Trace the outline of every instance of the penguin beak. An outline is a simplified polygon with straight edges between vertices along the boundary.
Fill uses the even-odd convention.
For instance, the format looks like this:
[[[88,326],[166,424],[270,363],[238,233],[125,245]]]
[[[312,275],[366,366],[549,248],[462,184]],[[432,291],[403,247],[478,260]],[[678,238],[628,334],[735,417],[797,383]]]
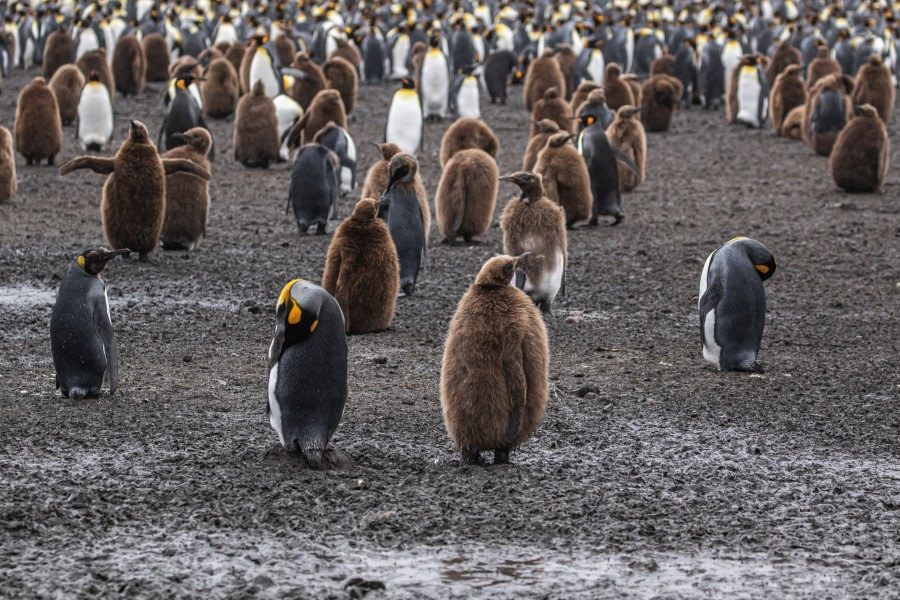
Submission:
[[[517,180],[514,174],[508,174],[499,177],[499,181],[510,182],[511,182],[515,183]]]
[[[126,248],[108,252],[103,250],[100,251],[100,255],[99,260],[105,263],[114,258],[121,255],[129,255],[131,252],[131,250]]]
[[[535,258],[540,258],[535,256],[533,252],[526,252],[517,258],[515,265],[515,272],[523,272],[526,265],[529,261]]]
[[[186,144],[187,144],[189,140],[188,139],[184,133],[175,133],[171,135],[174,139],[185,143]]]

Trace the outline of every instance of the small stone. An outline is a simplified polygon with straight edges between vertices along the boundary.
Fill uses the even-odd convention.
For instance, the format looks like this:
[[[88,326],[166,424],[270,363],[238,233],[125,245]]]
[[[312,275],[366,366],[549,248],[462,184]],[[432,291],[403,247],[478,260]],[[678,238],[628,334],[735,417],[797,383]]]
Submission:
[[[566,324],[567,323],[572,324],[576,324],[580,323],[584,321],[583,317],[577,316],[570,316],[565,319]]]
[[[192,356],[190,355],[184,355],[182,358],[183,362],[188,363],[192,362]]]
[[[593,383],[586,383],[580,386],[576,392],[576,396],[583,398],[590,393],[599,394],[600,390],[599,386]]]
[[[377,356],[373,358],[373,362],[376,364],[383,365],[387,363],[387,358],[383,356]]]

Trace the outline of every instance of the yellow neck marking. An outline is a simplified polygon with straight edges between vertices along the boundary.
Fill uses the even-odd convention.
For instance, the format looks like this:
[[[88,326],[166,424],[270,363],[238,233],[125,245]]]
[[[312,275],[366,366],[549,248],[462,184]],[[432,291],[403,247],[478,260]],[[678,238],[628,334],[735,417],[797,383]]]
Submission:
[[[82,255],[77,257],[77,262],[79,266],[83,269],[85,268],[85,259]]]

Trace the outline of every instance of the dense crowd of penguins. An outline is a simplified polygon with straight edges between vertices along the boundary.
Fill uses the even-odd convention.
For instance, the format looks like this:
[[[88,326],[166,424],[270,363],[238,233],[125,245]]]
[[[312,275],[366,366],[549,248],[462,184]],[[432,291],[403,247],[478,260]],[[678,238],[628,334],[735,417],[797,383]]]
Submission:
[[[165,81],[166,114],[156,139],[136,118],[115,157],[79,156],[61,167],[60,175],[84,168],[107,176],[100,209],[109,249],[91,249],[75,258],[61,286],[49,325],[58,386],[65,397],[90,397],[117,386],[116,344],[101,272],[114,256],[136,251],[142,260],[158,247],[197,250],[206,231],[214,141],[205,120],[234,117],[234,159],[250,169],[292,160],[289,197],[300,230],[322,233],[337,215],[338,199],[357,188],[356,147],[347,126],[360,83],[397,85],[388,112],[380,160],[369,169],[353,214],[336,227],[320,285],[299,278],[286,284],[276,303],[276,332],[269,349],[268,415],[281,443],[317,468],[342,415],[347,395],[347,335],[390,329],[397,297],[412,296],[426,260],[432,213],[417,164],[426,120],[453,119],[440,144],[442,175],[434,201],[434,219],[445,244],[469,242],[489,230],[501,180],[515,184],[521,192],[506,203],[500,218],[505,254],[488,260],[462,298],[448,332],[441,375],[441,403],[448,433],[468,463],[490,450],[500,463],[537,428],[547,403],[549,346],[542,316],[565,287],[569,230],[578,224],[597,225],[601,217],[623,220],[622,194],[641,184],[646,172],[646,131],[667,132],[679,107],[725,108],[727,121],[761,129],[770,119],[774,134],[803,140],[819,155],[828,155],[835,183],[848,191],[877,191],[889,160],[885,122],[891,118],[896,80],[897,5],[884,2],[761,1],[700,3],[677,0],[568,2],[426,1],[333,2],[100,0],[93,2],[4,2],[0,7],[0,74],[39,65],[43,71],[19,95],[13,135],[0,126],[0,202],[15,194],[15,149],[29,165],[53,164],[61,144],[61,126],[74,124],[83,151],[104,151],[112,136],[115,96],[140,94],[145,81]],[[737,237],[709,255],[701,273],[699,303],[703,356],[719,369],[755,371],[765,318],[764,281],[775,272],[775,259],[760,241]],[[532,128],[520,171],[501,176],[495,161],[501,142],[480,116],[481,99],[506,103],[511,85],[520,85]]]

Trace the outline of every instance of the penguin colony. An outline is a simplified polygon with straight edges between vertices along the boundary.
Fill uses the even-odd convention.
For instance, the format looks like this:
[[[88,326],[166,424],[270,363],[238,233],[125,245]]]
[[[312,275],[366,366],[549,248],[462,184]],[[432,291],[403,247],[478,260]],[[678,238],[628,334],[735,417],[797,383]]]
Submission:
[[[492,223],[499,180],[516,184],[521,190],[501,211],[505,255],[487,260],[460,302],[447,337],[441,381],[441,404],[448,433],[467,462],[477,463],[485,450],[501,463],[536,430],[547,403],[548,340],[541,315],[565,289],[569,227],[607,215],[617,224],[624,218],[623,195],[653,173],[645,132],[669,132],[680,108],[724,106],[727,121],[797,139],[826,157],[836,185],[850,192],[877,192],[889,167],[887,130],[895,97],[898,30],[892,10],[825,3],[816,9],[789,1],[742,4],[571,3],[562,10],[536,10],[533,3],[470,6],[466,3],[319,5],[293,2],[234,7],[219,2],[188,10],[190,3],[167,3],[135,11],[116,2],[45,8],[37,22],[21,4],[4,5],[0,12],[9,26],[0,51],[9,65],[24,68],[41,63],[43,72],[20,93],[12,134],[0,126],[0,202],[8,202],[16,190],[15,149],[29,165],[55,162],[64,126],[74,122],[84,151],[103,152],[112,137],[115,96],[145,94],[145,81],[166,81],[167,116],[161,129],[168,152],[160,157],[145,124],[132,119],[128,136],[114,157],[84,156],[67,162],[60,175],[85,167],[108,176],[102,191],[101,214],[105,237],[114,250],[88,250],[74,260],[61,286],[51,322],[51,341],[59,388],[66,397],[97,396],[104,378],[115,392],[117,377],[116,346],[100,274],[110,258],[132,251],[145,260],[158,244],[196,250],[206,232],[213,141],[203,118],[234,118],[234,160],[252,168],[293,159],[289,201],[301,230],[315,225],[320,234],[339,213],[339,197],[355,188],[356,150],[348,126],[360,83],[394,85],[382,139],[353,214],[336,229],[321,286],[299,279],[286,284],[276,303],[276,332],[269,350],[269,415],[280,442],[318,468],[347,403],[347,334],[389,330],[398,293],[411,297],[426,274],[431,212],[415,156],[425,148],[424,121],[460,117],[439,143],[443,174],[435,201],[436,222],[445,241],[482,235]],[[738,237],[710,254],[701,272],[699,303],[702,355],[718,369],[756,371],[765,317],[764,281],[775,273],[775,258],[760,242]],[[509,85],[522,84],[522,126],[531,129],[521,171],[499,178],[496,163],[501,140],[479,117],[480,77],[490,102],[507,103]],[[311,371],[323,385],[317,394],[302,391]],[[92,322],[96,331],[82,336],[76,330]],[[297,150],[292,159],[278,148]]]

